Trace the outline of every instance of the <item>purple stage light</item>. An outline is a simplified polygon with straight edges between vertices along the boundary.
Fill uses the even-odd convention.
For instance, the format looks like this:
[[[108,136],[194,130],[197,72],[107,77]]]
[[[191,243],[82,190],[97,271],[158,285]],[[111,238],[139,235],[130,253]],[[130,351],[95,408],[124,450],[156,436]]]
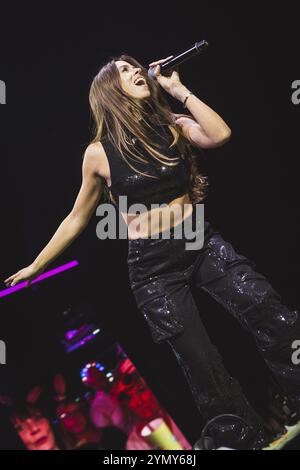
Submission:
[[[31,285],[41,281],[48,278],[56,275],[73,268],[79,265],[79,261],[75,260],[48,271],[47,271],[31,282]],[[27,282],[29,281],[23,281],[12,287],[7,288],[1,291],[0,292],[0,298],[4,297],[22,289],[26,288]]]

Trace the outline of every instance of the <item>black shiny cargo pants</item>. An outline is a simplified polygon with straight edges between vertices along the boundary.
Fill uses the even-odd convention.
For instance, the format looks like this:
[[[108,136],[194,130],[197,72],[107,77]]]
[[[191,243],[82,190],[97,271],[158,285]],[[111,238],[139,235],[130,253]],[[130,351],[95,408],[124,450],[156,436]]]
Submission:
[[[290,397],[296,408],[300,411],[300,365],[293,365],[292,356],[293,352],[292,345],[295,340],[300,340],[300,315],[298,311],[292,310],[281,304],[281,298],[264,276],[254,271],[255,264],[247,258],[237,253],[229,242],[225,241],[219,233],[213,230],[209,223],[205,221],[204,240],[203,248],[196,250],[185,250],[186,239],[160,239],[142,238],[130,241],[127,260],[131,287],[138,306],[149,326],[153,339],[156,343],[167,341],[184,373],[197,406],[205,422],[221,414],[236,414],[251,423],[263,439],[263,430],[260,420],[245,398],[239,385],[225,370],[218,352],[211,342],[201,320],[191,289],[203,289],[225,308],[253,335],[258,348],[283,394]],[[240,442],[245,438],[245,431],[236,423]],[[195,211],[191,217],[195,219]]]

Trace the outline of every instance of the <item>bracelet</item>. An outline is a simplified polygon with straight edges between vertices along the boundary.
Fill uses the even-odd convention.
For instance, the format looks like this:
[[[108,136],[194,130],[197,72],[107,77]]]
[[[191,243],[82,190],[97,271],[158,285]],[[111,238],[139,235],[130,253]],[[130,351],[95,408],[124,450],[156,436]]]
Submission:
[[[183,102],[183,107],[186,108],[186,103],[190,95],[194,93],[190,91],[186,97]]]

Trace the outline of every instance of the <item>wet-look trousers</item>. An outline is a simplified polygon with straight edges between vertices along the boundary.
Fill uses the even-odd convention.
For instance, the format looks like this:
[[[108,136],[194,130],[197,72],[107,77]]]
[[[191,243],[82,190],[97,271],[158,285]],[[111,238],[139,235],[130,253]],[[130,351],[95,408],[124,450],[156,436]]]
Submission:
[[[230,243],[222,238],[221,234],[213,229],[209,223],[205,221],[204,240],[203,247],[195,250],[185,250],[187,239],[167,238],[154,239],[146,238],[130,240],[127,260],[130,283],[138,307],[149,326],[153,339],[157,344],[165,340],[172,350],[185,376],[199,411],[206,422],[217,415],[229,413],[238,415],[254,425],[259,432],[263,432],[260,420],[249,404],[236,380],[231,377],[225,369],[218,351],[210,341],[191,291],[193,289],[203,289],[233,315],[239,323],[253,335],[257,346],[272,374],[275,381],[283,394],[290,397],[296,408],[300,409],[300,366],[293,364],[292,357],[293,351],[292,346],[293,342],[300,339],[300,315],[298,311],[289,309],[281,303],[281,298],[264,276],[253,269],[255,265],[253,261],[236,252]],[[191,217],[195,219],[195,210]]]

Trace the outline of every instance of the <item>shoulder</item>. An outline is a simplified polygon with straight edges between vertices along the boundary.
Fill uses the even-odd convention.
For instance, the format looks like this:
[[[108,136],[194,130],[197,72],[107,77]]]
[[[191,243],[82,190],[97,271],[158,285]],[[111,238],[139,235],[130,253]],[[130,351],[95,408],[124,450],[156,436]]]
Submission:
[[[197,126],[198,124],[193,118],[191,115],[183,114],[178,114],[172,113],[172,116],[175,124],[182,126],[187,125],[193,125]]]
[[[101,142],[99,140],[98,142],[94,142],[89,144],[86,149],[84,153],[84,157],[83,158],[88,161],[91,161],[105,156],[105,151],[103,146]]]
[[[178,114],[172,113],[172,116],[174,120],[174,124],[178,125],[186,139],[193,145],[194,145],[194,141],[193,143],[190,136],[191,129],[194,128],[198,130],[199,130],[200,127],[198,123],[194,120],[192,116],[185,114]]]
[[[101,174],[102,172],[101,170],[104,166],[106,162],[106,154],[103,146],[101,142],[95,142],[88,145],[84,153],[83,158],[83,167],[87,170]]]

